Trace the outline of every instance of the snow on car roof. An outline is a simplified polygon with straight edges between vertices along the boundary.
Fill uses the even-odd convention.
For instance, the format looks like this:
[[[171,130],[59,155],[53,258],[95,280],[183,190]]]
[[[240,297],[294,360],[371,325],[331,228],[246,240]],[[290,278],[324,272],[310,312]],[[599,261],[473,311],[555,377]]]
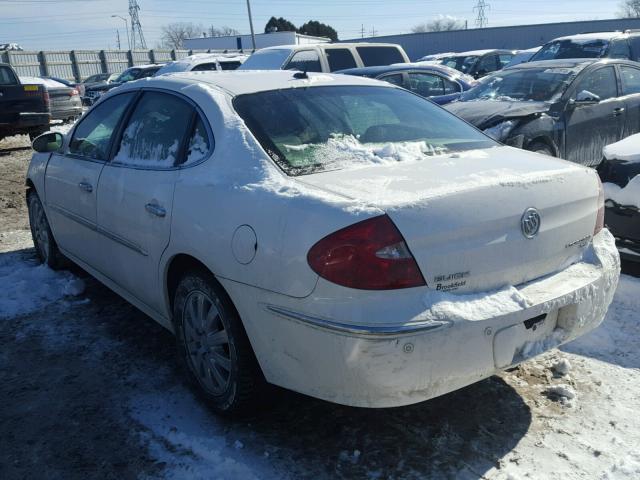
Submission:
[[[453,57],[472,56],[480,56],[496,51],[496,49],[485,49],[483,50],[478,50],[461,52],[453,53],[452,54],[447,56]]]
[[[598,40],[610,40],[615,37],[623,35],[622,32],[599,32],[593,33],[579,34],[561,37],[557,38],[551,41],[559,41],[570,40],[576,43],[585,43]]]
[[[630,162],[640,162],[640,134],[635,134],[615,143],[604,146],[604,157],[608,160],[618,160]]]
[[[389,83],[361,77],[333,74],[308,72],[306,79],[294,79],[294,70],[275,70],[271,71],[261,70],[253,70],[235,71],[217,71],[187,72],[175,73],[169,76],[153,77],[145,81],[151,84],[156,82],[177,81],[194,84],[201,83],[212,85],[224,90],[233,96],[264,91],[290,88],[326,85],[338,86],[347,85],[372,85],[392,87]],[[133,86],[139,82],[131,82]]]

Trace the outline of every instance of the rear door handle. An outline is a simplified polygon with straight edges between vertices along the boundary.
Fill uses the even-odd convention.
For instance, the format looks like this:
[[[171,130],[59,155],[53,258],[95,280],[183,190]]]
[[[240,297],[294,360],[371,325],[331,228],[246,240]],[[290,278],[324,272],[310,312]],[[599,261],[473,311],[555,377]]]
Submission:
[[[82,190],[86,192],[91,193],[93,190],[93,188],[91,184],[83,181],[78,184],[78,187]]]
[[[620,107],[614,109],[613,114],[614,116],[618,116],[624,113],[625,109],[626,108]]]
[[[150,203],[145,204],[145,209],[150,213],[156,216],[161,217],[165,217],[166,215],[166,210],[162,207],[156,204]]]

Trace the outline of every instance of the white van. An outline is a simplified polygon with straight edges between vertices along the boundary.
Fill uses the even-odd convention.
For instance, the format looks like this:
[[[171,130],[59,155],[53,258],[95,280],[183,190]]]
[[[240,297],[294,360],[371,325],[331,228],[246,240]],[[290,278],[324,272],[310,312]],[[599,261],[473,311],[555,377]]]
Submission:
[[[265,48],[257,51],[247,59],[239,69],[244,70],[297,70],[311,72],[331,72],[351,68],[386,65],[409,62],[409,58],[401,46],[396,44],[368,43],[339,43],[291,45],[284,45]]]

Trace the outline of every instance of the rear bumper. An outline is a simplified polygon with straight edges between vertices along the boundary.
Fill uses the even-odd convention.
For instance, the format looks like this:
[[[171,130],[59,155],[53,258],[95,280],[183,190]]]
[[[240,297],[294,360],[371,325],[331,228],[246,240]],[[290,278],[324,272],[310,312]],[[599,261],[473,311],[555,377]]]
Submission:
[[[16,120],[10,123],[0,123],[0,130],[13,131],[26,131],[34,128],[43,127],[48,127],[51,117],[49,113],[19,113]]]
[[[72,117],[76,117],[81,115],[83,111],[82,105],[70,107],[65,107],[57,109],[52,110],[51,115],[52,119],[57,120],[65,120]]]
[[[434,294],[443,296],[439,299],[429,294],[425,303],[424,289],[410,289],[389,306],[347,297],[327,303],[314,294],[304,299],[290,300],[285,305],[284,297],[255,290],[248,296],[245,286],[222,280],[239,310],[257,357],[268,381],[293,390],[333,402],[360,407],[394,407],[420,402],[468,385],[575,338],[597,327],[602,321],[615,292],[620,272],[620,261],[612,235],[606,229],[597,236],[581,261],[559,272],[514,288],[484,295]],[[404,321],[362,323],[362,319],[378,319],[393,311]],[[409,314],[412,294],[421,303],[423,311],[417,315]]]

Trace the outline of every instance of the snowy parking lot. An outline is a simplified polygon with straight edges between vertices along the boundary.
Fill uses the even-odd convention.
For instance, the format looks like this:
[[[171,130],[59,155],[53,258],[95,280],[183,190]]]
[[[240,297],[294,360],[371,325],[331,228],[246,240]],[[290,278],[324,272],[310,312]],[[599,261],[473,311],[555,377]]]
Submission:
[[[356,409],[328,403],[286,391],[278,391],[273,402],[248,420],[227,420],[213,415],[184,382],[175,364],[175,343],[170,333],[80,270],[53,272],[36,263],[28,228],[22,184],[30,154],[23,139],[8,139],[0,143],[0,395],[0,479],[44,478],[62,479],[113,478],[276,479],[321,478],[411,479],[427,478],[552,479],[640,479],[640,362],[639,341],[640,279],[623,274],[614,302],[602,326],[586,336],[512,370],[434,400],[407,407],[378,410]]]

